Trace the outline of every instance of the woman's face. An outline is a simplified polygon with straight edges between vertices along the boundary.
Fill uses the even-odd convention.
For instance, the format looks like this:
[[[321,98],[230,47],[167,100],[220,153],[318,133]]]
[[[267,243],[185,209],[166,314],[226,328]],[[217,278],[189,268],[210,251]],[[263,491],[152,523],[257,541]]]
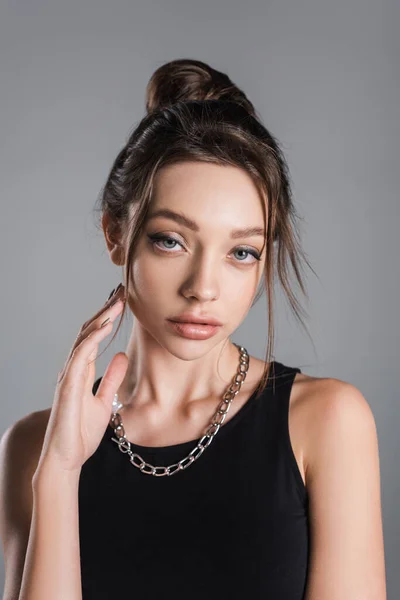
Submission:
[[[132,268],[133,288],[127,298],[130,308],[145,331],[162,346],[181,358],[198,356],[226,339],[243,321],[250,308],[258,287],[265,263],[264,236],[265,225],[262,204],[257,190],[250,177],[239,168],[198,162],[170,165],[161,169],[156,176],[154,198],[136,250]],[[185,312],[214,317],[222,323],[211,336],[204,339],[194,339],[172,325],[169,320]],[[234,232],[247,227],[248,232]],[[188,335],[193,337],[193,328]]]

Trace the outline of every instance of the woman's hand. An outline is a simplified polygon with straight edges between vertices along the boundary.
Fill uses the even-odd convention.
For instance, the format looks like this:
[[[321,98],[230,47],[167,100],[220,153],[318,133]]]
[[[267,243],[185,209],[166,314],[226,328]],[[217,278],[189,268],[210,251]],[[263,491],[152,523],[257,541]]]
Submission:
[[[37,477],[49,465],[63,470],[79,472],[85,462],[96,450],[110,421],[114,397],[125,376],[128,365],[128,359],[125,353],[119,351],[111,360],[105,372],[95,396],[91,393],[95,379],[95,362],[99,344],[112,330],[112,323],[122,310],[125,299],[123,285],[120,284],[101,310],[82,326],[63,369],[59,374],[53,403],[44,439],[41,455],[35,475]],[[109,321],[102,327],[105,320]]]

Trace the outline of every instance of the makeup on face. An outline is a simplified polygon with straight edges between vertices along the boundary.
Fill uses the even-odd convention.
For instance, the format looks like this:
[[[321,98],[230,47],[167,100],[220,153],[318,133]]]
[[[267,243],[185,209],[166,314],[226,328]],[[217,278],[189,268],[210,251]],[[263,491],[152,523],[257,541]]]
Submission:
[[[210,338],[216,334],[221,328],[221,325],[212,325],[200,323],[193,323],[173,321],[167,318],[166,322],[170,325],[171,329],[181,336],[188,339],[199,340],[205,340]]]

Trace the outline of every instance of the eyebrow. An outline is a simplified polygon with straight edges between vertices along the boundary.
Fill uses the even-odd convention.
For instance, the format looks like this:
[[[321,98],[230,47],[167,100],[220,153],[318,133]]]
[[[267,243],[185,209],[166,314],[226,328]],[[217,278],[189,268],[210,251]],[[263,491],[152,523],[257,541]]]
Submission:
[[[170,209],[159,209],[148,215],[147,219],[148,221],[157,217],[163,217],[171,219],[184,226],[194,231],[198,232],[200,229],[196,222],[181,213],[178,213]],[[230,236],[232,239],[255,236],[264,236],[264,228],[253,226],[255,227],[249,227],[232,230]]]

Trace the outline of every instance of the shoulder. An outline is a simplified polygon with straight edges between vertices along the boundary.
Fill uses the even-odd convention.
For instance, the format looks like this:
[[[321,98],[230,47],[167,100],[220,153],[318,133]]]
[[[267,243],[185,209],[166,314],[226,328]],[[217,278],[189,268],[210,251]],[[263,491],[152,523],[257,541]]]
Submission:
[[[334,448],[341,444],[350,444],[351,440],[357,440],[358,445],[362,443],[372,446],[376,443],[376,425],[372,410],[368,402],[360,390],[352,384],[336,378],[327,378],[311,377],[299,372],[294,379],[291,403],[293,412],[297,425],[297,434],[302,450],[302,460],[306,483],[309,483],[313,472],[320,466],[327,457],[326,453],[334,452]]]
[[[8,427],[1,437],[1,444],[6,441],[20,440],[20,437],[27,436],[34,441],[40,440],[41,435],[46,430],[51,410],[51,408],[47,408],[38,411],[34,411],[22,417]]]
[[[359,389],[350,383],[332,378],[299,378],[293,386],[295,404],[300,425],[297,431],[302,444],[306,486],[308,490],[310,518],[310,560],[307,593],[307,597],[325,597],[331,593],[331,582],[335,581],[337,597],[347,597],[379,598],[385,598],[385,575],[380,486],[380,473],[378,439],[374,415],[368,402]]]
[[[46,430],[51,411],[51,408],[31,412],[24,416],[8,427],[1,437],[0,444],[1,452],[3,456],[3,462],[8,460],[8,456],[12,461],[12,467],[15,472],[22,469],[26,473],[33,473],[36,469],[41,453]]]
[[[37,467],[41,452],[50,410],[33,412],[21,418],[8,427],[1,437],[0,442],[0,535],[5,561],[5,574],[4,597],[11,598],[17,597],[19,593],[31,525],[33,502],[32,479]]]
[[[24,536],[29,530],[32,507],[32,478],[36,470],[41,453],[45,433],[47,425],[49,411],[36,411],[23,417],[8,427],[1,437],[0,442],[0,492],[2,500],[2,511],[0,511],[0,527],[3,543],[7,544],[18,528]]]

